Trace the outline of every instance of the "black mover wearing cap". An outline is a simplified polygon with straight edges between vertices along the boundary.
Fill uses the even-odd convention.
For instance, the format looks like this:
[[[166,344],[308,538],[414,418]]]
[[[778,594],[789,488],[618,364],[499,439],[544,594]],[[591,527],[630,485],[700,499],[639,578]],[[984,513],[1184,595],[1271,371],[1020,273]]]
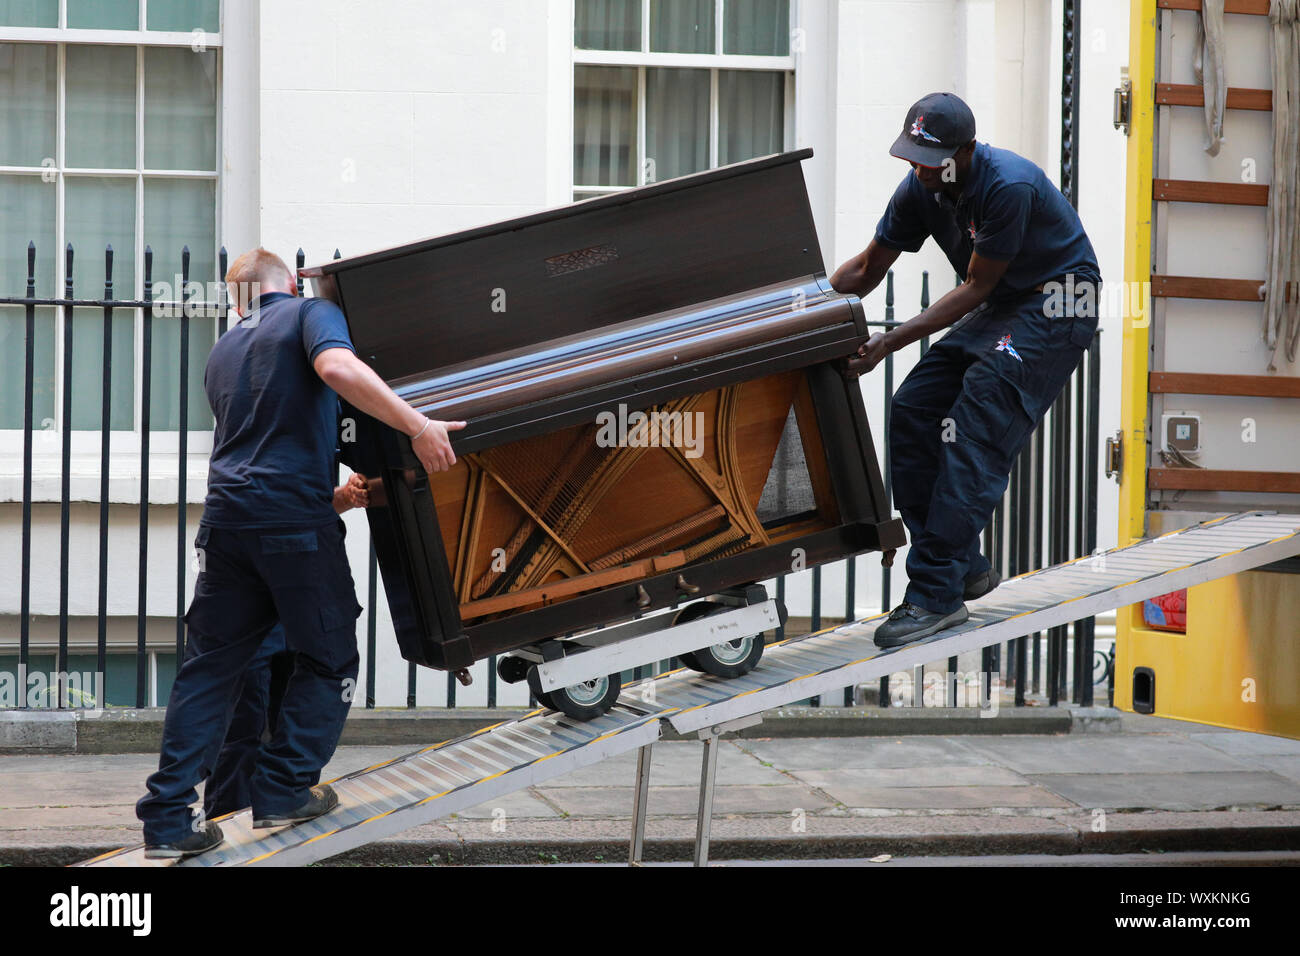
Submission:
[[[976,123],[970,107],[952,93],[933,93],[913,104],[890,153],[913,164],[895,191],[868,249],[838,269],[831,283],[837,291],[865,297],[882,281],[901,252],[917,252],[933,238],[964,281],[907,323],[871,338],[860,350],[868,369],[896,350],[949,328],[919,361],[892,398],[889,435],[894,502],[909,532],[908,585],[903,603],[874,632],[877,645],[889,648],[917,640],[967,619],[965,603],[998,586],[980,546],[980,536],[1005,489],[1012,463],[1092,340],[1096,325],[1095,284],[1100,282],[1096,256],[1074,209],[1038,166],[1012,152],[975,141]],[[1054,281],[1073,291],[1094,287],[1080,298],[1048,295]]]
[[[890,150],[891,155],[926,167],[937,167],[955,154],[958,149],[976,137],[975,118],[968,105],[954,94],[941,92],[927,95],[913,105],[908,112],[904,128]]]

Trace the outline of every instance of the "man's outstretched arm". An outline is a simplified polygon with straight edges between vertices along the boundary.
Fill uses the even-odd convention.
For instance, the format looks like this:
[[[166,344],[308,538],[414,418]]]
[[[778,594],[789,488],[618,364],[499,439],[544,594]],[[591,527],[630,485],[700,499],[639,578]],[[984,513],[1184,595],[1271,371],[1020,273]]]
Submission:
[[[948,292],[927,309],[902,325],[882,333],[876,333],[859,350],[859,355],[867,360],[866,370],[870,371],[886,356],[924,337],[940,331],[979,306],[989,298],[1011,262],[989,259],[973,253],[965,282]]]
[[[445,422],[428,419],[395,394],[378,375],[349,349],[337,347],[321,350],[314,359],[313,366],[319,377],[339,395],[358,409],[412,438],[412,447],[426,471],[444,471],[453,466],[456,460],[447,432],[463,429],[466,423],[462,421]]]

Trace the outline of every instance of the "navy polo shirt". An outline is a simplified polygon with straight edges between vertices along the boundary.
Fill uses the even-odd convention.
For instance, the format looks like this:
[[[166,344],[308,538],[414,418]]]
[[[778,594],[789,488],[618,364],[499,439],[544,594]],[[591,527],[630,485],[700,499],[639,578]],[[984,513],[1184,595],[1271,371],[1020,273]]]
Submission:
[[[345,317],[337,305],[320,298],[301,299],[285,293],[267,293],[256,299],[250,316],[233,325],[213,346],[205,371],[205,388],[216,421],[202,525],[224,528],[267,528],[316,527],[336,520],[333,498],[339,403],[337,395],[317,375],[311,363],[325,349],[340,347],[354,351]]]
[[[1074,208],[1038,165],[1010,151],[980,143],[976,146],[963,192],[955,204],[945,193],[930,193],[910,170],[898,187],[876,229],[876,242],[899,251],[917,252],[928,238],[933,237],[959,275],[965,278],[973,251],[989,259],[1009,262],[1009,266],[990,298],[995,301],[1012,298],[1051,281],[1064,281],[1066,274],[1101,281],[1096,255]]]

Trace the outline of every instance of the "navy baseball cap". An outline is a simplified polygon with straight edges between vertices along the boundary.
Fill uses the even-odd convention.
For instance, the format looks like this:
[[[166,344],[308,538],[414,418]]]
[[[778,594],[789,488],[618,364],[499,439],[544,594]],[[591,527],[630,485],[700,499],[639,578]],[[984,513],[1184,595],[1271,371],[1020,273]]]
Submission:
[[[975,119],[968,105],[953,93],[940,92],[927,95],[910,108],[902,131],[890,150],[890,155],[928,167],[938,167],[964,145],[974,139],[976,134]]]

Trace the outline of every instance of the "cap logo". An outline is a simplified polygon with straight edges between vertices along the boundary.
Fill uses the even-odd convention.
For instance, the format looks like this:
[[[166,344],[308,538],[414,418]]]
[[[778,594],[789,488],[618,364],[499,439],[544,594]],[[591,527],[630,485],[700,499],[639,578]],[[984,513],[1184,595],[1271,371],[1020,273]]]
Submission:
[[[927,131],[924,127],[924,115],[918,115],[911,128],[910,135],[916,138],[923,138],[931,142],[942,145],[940,140]]]

